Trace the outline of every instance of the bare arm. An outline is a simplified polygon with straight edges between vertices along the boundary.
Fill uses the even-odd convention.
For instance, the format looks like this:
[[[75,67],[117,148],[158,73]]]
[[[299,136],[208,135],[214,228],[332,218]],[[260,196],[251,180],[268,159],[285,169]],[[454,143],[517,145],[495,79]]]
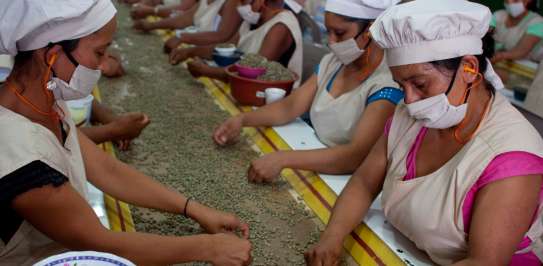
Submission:
[[[155,22],[149,23],[145,26],[145,30],[168,29],[172,30],[177,29],[182,29],[193,25],[193,17],[197,8],[197,4],[190,9],[183,13],[173,17],[164,18]]]
[[[542,181],[542,177],[538,175],[512,177],[490,183],[477,193],[474,205],[468,242],[469,248],[468,257],[454,265],[508,265],[518,245],[529,228],[537,208]]]
[[[206,231],[214,233],[220,232],[241,230],[242,234],[248,238],[249,230],[247,225],[239,220],[236,216],[212,209],[192,200],[187,204],[187,198],[176,191],[169,189],[147,176],[110,156],[101,150],[83,134],[78,134],[87,177],[90,182],[105,193],[128,203],[142,207],[151,208],[172,213],[181,214],[186,212],[188,216],[197,221]],[[186,210],[183,208],[187,206]]]
[[[242,20],[237,10],[237,7],[241,1],[237,0],[227,0],[222,8],[222,18],[219,26],[216,31],[203,32],[195,33],[186,33],[181,35],[181,42],[184,43],[196,45],[214,45],[226,42],[237,43],[232,37],[235,36],[241,26]]]
[[[498,62],[504,60],[518,60],[526,58],[541,39],[541,38],[533,35],[525,34],[516,46],[512,49],[508,51],[497,52],[494,56],[492,62]]]
[[[317,75],[312,75],[304,84],[297,89],[293,90],[289,96],[280,101],[261,107],[254,111],[246,113],[240,114],[243,122],[243,126],[273,126],[285,124],[293,120],[301,115],[309,109],[317,91]]]
[[[282,157],[280,165],[284,168],[291,168],[309,170],[329,174],[344,174],[351,173],[356,170],[364,160],[374,145],[382,134],[386,121],[394,112],[395,105],[385,100],[381,100],[371,104],[367,107],[358,123],[352,139],[350,143],[329,148],[313,150],[281,152],[275,156]]]
[[[215,45],[207,45],[188,47],[178,47],[179,39],[171,39],[167,40],[172,44],[165,46],[172,47],[177,47],[177,48],[173,49],[170,54],[169,59],[170,64],[175,65],[188,59],[188,58],[192,58],[197,57],[207,59],[211,59],[214,51]],[[237,39],[239,38],[239,34],[235,33],[232,37],[229,42],[232,43],[237,43]]]
[[[207,254],[207,246],[213,240],[207,235],[203,235],[184,237],[168,237],[139,233],[118,233],[110,231],[103,227],[88,204],[73,188],[68,182],[59,187],[47,186],[31,190],[16,197],[12,203],[14,210],[37,229],[52,239],[71,249],[78,250],[93,250],[112,253],[116,254],[143,265],[163,265],[198,260],[209,260],[211,254]]]
[[[106,124],[111,122],[115,120],[117,117],[113,111],[110,108],[96,100],[93,100],[92,105],[91,121],[93,122],[97,122],[102,124]]]
[[[214,141],[220,145],[225,145],[235,140],[239,135],[242,127],[247,126],[273,126],[287,123],[306,112],[310,107],[317,90],[317,77],[314,75],[309,79],[300,87],[292,92],[289,96],[282,100],[259,108],[254,111],[240,114],[227,120],[216,129],[213,136]]]
[[[278,61],[284,53],[288,51],[288,50],[294,42],[294,40],[290,31],[287,26],[282,23],[277,23],[279,24],[274,25],[267,34],[260,49],[259,54],[265,57],[269,60]]]
[[[116,139],[115,129],[113,124],[105,124],[107,125],[87,126],[89,127],[85,126],[79,128],[79,130],[95,143],[99,144]]]
[[[341,252],[343,239],[361,222],[361,217],[364,217],[374,199],[377,197],[382,188],[386,172],[387,163],[386,152],[386,136],[381,137],[371,151],[366,159],[353,175],[337,200],[334,206],[331,217],[325,230],[321,235],[319,242],[311,249],[305,253],[306,260],[308,265],[337,265]]]
[[[175,8],[181,11],[185,11],[190,10],[195,6],[197,6],[198,0],[183,0],[180,5],[175,6]]]

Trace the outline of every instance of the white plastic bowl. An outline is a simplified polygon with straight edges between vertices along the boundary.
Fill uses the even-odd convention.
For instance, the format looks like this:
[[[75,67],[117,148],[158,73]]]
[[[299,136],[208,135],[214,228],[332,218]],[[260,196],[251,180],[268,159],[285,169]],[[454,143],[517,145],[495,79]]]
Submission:
[[[66,103],[70,111],[72,119],[76,125],[90,125],[90,118],[92,111],[92,103],[95,98],[91,95],[84,98],[76,100],[66,101]]]
[[[215,50],[219,55],[224,56],[233,56],[236,51],[236,47],[234,46],[230,47],[223,48],[219,47],[215,47]]]
[[[85,251],[81,252],[69,252],[53,256],[45,259],[33,265],[36,266],[64,266],[68,265],[71,266],[75,265],[86,266],[136,266],[133,263],[125,259],[112,254],[90,251]]]

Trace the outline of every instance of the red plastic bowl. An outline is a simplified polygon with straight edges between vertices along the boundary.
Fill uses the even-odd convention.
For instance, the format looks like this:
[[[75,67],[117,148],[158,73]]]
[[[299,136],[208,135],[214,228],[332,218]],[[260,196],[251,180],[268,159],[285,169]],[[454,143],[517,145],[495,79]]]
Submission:
[[[251,79],[256,79],[260,76],[266,73],[266,68],[262,67],[254,67],[242,66],[238,64],[236,64],[236,68],[240,76]]]
[[[294,79],[286,81],[264,81],[246,78],[239,75],[236,69],[236,65],[232,65],[226,68],[226,72],[229,77],[231,92],[232,96],[242,105],[255,106],[261,106],[265,105],[265,89],[270,88],[280,88],[285,90],[287,95],[289,95],[292,89],[294,82],[298,79],[298,75],[292,72]]]

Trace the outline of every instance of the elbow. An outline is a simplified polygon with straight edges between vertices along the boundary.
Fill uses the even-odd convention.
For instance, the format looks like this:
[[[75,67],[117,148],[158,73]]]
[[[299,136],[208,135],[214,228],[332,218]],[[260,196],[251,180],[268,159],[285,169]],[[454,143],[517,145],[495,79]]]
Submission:
[[[336,147],[339,149],[337,154],[334,157],[334,162],[331,164],[333,168],[329,170],[331,174],[341,174],[339,175],[347,174],[351,174],[355,172],[359,168],[366,156],[366,153],[361,153],[359,148],[358,149],[352,145],[346,145],[342,147],[340,146]]]
[[[345,170],[349,172],[350,173],[352,173],[357,170],[365,159],[369,151],[366,149],[356,145],[350,144],[345,146],[345,150],[341,159],[345,164]]]

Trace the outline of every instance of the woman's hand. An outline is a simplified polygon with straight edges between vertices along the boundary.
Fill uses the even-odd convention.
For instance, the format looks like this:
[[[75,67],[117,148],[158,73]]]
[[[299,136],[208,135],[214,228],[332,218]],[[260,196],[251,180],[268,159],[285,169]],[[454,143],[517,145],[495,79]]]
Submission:
[[[233,143],[237,140],[240,135],[243,124],[243,119],[239,114],[238,116],[232,117],[228,119],[215,129],[213,136],[213,139],[215,143],[221,146],[225,146],[225,145]]]
[[[177,36],[173,36],[166,41],[164,45],[164,52],[169,54],[170,53],[181,44],[181,39],[176,37]]]
[[[212,252],[210,261],[212,265],[229,266],[239,266],[250,265],[252,260],[251,253],[251,243],[247,239],[243,239],[236,236],[232,234],[225,234],[221,233],[219,234],[211,235],[211,247]]]
[[[193,60],[187,64],[187,67],[189,71],[194,78],[197,78],[203,76],[207,76],[209,77],[213,75],[215,68],[208,65],[204,62],[201,60]]]
[[[106,57],[105,58],[101,63],[99,67],[99,68],[104,76],[111,78],[123,76],[125,72],[120,59],[119,56],[107,53]]]
[[[250,166],[248,170],[248,178],[249,182],[260,183],[268,183],[273,181],[278,178],[282,169],[284,168],[283,161],[282,159],[285,153],[279,152],[275,152],[273,153],[267,154],[258,159],[252,161]]]
[[[118,139],[133,139],[138,137],[146,126],[148,126],[151,121],[147,115],[142,113],[127,113],[118,116],[112,123],[115,128],[115,137]]]
[[[151,28],[150,22],[149,22],[144,19],[139,19],[141,20],[135,20],[133,26],[134,29],[144,32],[148,32],[152,29]]]
[[[133,19],[143,19],[150,15],[154,14],[155,10],[154,7],[149,6],[141,4],[135,4],[137,5],[133,5],[131,11],[130,10],[130,15],[132,18]]]
[[[190,201],[187,207],[187,214],[200,224],[201,227],[207,232],[212,234],[221,233],[232,233],[236,234],[239,230],[239,232],[243,238],[248,239],[249,235],[249,225],[243,222],[235,215],[210,208],[195,202],[192,205]]]
[[[189,58],[193,56],[191,56],[190,48],[187,48],[177,47],[170,52],[169,59],[170,64],[175,65],[180,64],[178,63],[183,62]]]
[[[308,250],[304,255],[306,262],[307,266],[334,266],[339,265],[342,247],[342,240],[335,235],[331,236],[327,236],[325,231],[322,236],[318,243]]]

